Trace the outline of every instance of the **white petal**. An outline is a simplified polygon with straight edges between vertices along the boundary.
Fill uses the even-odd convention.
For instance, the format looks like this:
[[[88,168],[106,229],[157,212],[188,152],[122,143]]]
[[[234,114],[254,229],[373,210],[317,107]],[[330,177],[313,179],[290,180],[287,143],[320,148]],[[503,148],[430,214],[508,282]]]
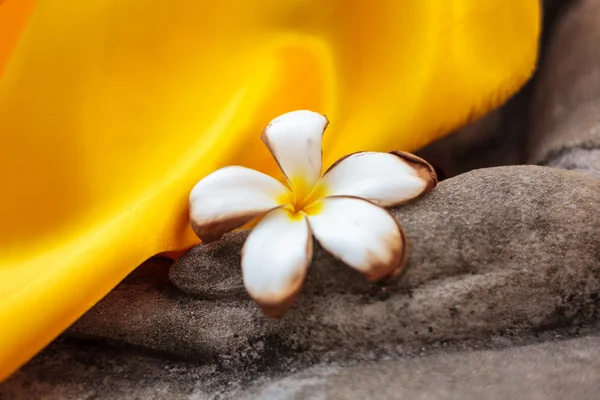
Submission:
[[[306,210],[311,229],[315,237],[325,249],[351,267],[364,274],[370,280],[375,281],[400,271],[405,261],[405,238],[404,233],[395,219],[384,209],[362,199],[347,197],[328,197],[320,200],[310,206]]]
[[[230,166],[216,171],[210,174],[197,183],[190,194],[189,201],[190,221],[195,232],[205,243],[220,239],[223,234],[241,226],[255,218],[289,201],[291,197],[289,190],[282,184],[270,176],[248,168],[237,166]]]
[[[352,196],[364,198],[378,205],[387,207],[408,201],[433,188],[438,182],[433,168],[425,161],[411,154],[398,152],[392,153],[368,152],[361,152],[347,156],[330,167],[318,184],[318,192],[326,196]]]
[[[314,186],[320,177],[322,170],[322,136],[328,124],[327,118],[320,114],[305,109],[284,114],[271,121],[264,131],[261,138],[272,154],[290,183],[295,193],[304,197]]]
[[[275,317],[281,317],[290,306],[301,288],[308,266],[312,257],[312,241],[309,226],[304,216],[297,213],[293,214],[287,208],[280,208],[269,213],[257,224],[250,234],[242,250],[242,267],[244,284],[249,294],[261,307],[266,314]]]

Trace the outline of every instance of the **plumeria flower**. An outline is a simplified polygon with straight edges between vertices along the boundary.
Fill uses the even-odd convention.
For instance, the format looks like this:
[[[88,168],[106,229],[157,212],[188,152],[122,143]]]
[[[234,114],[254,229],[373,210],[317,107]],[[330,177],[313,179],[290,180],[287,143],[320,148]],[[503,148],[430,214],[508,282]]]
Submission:
[[[327,250],[349,266],[364,274],[369,281],[376,281],[399,272],[402,268],[406,257],[406,239],[400,224],[383,208],[404,203],[433,188],[438,183],[434,170],[426,161],[407,153],[358,152],[344,157],[336,162],[322,175],[322,136],[328,124],[327,117],[314,112],[302,110],[287,113],[276,118],[265,128],[261,138],[276,160],[287,180],[287,186],[272,177],[251,169],[239,166],[229,166],[213,172],[196,184],[189,197],[190,218],[194,231],[204,243],[218,240],[226,233],[262,217],[250,233],[242,249],[242,263],[243,280],[247,291],[268,316],[279,317],[289,308],[300,290],[312,257],[312,235]]]

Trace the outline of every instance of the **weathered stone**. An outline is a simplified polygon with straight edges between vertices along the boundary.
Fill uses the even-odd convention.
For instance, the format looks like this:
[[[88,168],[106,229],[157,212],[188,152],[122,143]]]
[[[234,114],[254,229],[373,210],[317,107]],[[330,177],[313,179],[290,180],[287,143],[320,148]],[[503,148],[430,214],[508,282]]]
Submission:
[[[565,149],[547,160],[547,166],[570,170],[584,173],[596,178],[600,178],[600,148],[576,148]]]
[[[173,284],[178,288],[189,295],[204,299],[233,298],[248,298],[242,281],[241,262],[241,249],[250,231],[246,230],[226,235],[223,240],[206,245],[202,244],[195,247],[180,257],[170,270],[169,277]],[[318,268],[310,268],[309,276],[302,292],[306,295],[321,295],[331,292],[332,287],[345,293],[364,294],[370,289],[378,291],[379,286],[373,284],[369,285],[358,272],[346,266],[321,248],[317,241],[313,243],[314,252],[312,265]]]
[[[563,16],[556,23],[538,79],[532,101],[531,128],[529,151],[530,162],[585,172],[596,176],[600,175],[600,48],[600,24],[600,0],[581,0],[570,3]]]
[[[188,257],[184,271],[189,275],[185,289],[195,294],[191,296],[174,290],[158,290],[150,283],[125,284],[116,289],[74,325],[70,333],[115,340],[197,359],[215,361],[222,365],[234,366],[298,357],[309,361],[352,358],[356,360],[373,358],[378,354],[394,354],[425,343],[543,330],[558,326],[576,327],[598,320],[600,284],[600,181],[577,173],[542,167],[523,166],[477,170],[443,182],[432,192],[411,204],[393,209],[392,213],[404,224],[411,245],[407,272],[396,281],[387,282],[385,286],[368,286],[361,277],[317,249],[305,289],[290,312],[280,321],[267,319],[240,289],[239,260],[213,249],[207,257],[198,250]],[[228,298],[226,285],[220,287],[219,299],[206,298],[212,283],[226,275],[237,276]],[[239,252],[245,233],[233,233],[227,241],[229,248]]]
[[[319,366],[282,378],[277,378],[245,390],[242,399],[310,399],[321,398],[344,399],[364,399],[481,400],[529,399],[560,400],[564,399],[595,400],[600,392],[600,340],[596,337],[577,339],[496,350],[430,354],[398,360],[376,363],[364,363],[354,366]]]
[[[240,240],[246,239],[248,231],[241,233],[225,235],[220,241],[196,246],[181,256],[169,272],[169,278],[173,284],[184,292],[191,295],[206,299],[213,299],[238,297],[242,298],[246,293],[243,285],[240,265],[241,259],[241,251]]]
[[[596,334],[565,340],[541,336],[514,347],[507,347],[498,340],[488,342],[484,348],[451,344],[423,349],[420,353],[385,361],[352,363],[318,364],[306,370],[267,368],[262,369],[244,368],[226,371],[214,364],[204,365],[186,363],[141,353],[131,348],[119,348],[88,342],[59,341],[53,344],[0,386],[0,400],[77,399],[111,400],[116,399],[160,400],[219,399],[251,399],[294,400],[322,398],[358,400],[369,399],[478,400],[530,399],[561,400],[565,399],[596,400],[600,391],[600,337]]]

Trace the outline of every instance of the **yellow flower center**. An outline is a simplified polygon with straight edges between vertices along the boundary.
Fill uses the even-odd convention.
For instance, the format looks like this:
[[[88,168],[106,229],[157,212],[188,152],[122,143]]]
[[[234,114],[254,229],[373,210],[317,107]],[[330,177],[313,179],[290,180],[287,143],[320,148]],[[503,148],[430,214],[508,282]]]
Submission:
[[[290,220],[295,221],[301,219],[306,215],[316,215],[322,208],[322,204],[317,201],[326,196],[326,189],[322,184],[318,184],[311,188],[309,188],[301,182],[295,181],[292,192],[279,199],[279,204],[288,204],[284,207],[289,211]]]
[[[314,203],[325,196],[325,190],[323,185],[318,184],[310,190],[306,190],[303,186],[301,190],[294,190],[291,203],[294,211],[298,213],[301,212],[308,213],[307,209],[315,210]]]

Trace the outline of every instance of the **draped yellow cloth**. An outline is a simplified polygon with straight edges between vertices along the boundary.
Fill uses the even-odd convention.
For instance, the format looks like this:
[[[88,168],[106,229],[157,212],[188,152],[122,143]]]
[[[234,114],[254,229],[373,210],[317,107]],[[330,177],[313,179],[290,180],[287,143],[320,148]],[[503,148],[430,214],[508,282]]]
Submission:
[[[269,119],[294,109],[309,109],[326,114],[331,122],[324,140],[325,166],[344,154],[359,150],[415,150],[499,105],[528,79],[535,67],[540,21],[538,0],[379,0],[294,0],[212,1],[190,0],[37,0],[0,0],[0,319],[0,380],[6,377],[57,336],[145,259],[158,253],[187,249],[198,241],[189,228],[187,217],[187,195],[194,184],[211,171],[230,164],[241,164],[270,173],[278,171],[258,137]]]

